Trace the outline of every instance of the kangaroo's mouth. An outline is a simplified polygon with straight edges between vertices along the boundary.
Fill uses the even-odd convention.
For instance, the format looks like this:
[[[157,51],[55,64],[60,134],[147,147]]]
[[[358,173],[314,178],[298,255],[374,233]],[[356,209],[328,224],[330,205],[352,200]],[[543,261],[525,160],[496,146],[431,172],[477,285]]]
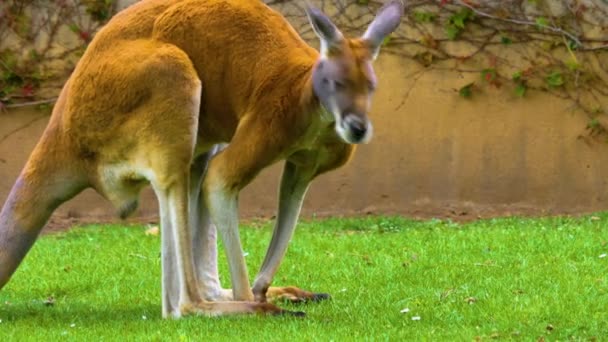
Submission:
[[[335,129],[339,137],[345,142],[349,144],[365,144],[369,142],[373,135],[373,126],[365,114],[354,114],[350,113],[345,115],[341,113],[335,101],[329,101],[329,106],[327,107],[323,106],[321,115],[323,120],[328,122],[332,121],[335,122]]]
[[[351,114],[347,114],[343,119],[336,122],[336,130],[338,134],[346,143],[355,144],[367,143],[371,140],[373,133],[373,127],[370,121],[358,115]]]

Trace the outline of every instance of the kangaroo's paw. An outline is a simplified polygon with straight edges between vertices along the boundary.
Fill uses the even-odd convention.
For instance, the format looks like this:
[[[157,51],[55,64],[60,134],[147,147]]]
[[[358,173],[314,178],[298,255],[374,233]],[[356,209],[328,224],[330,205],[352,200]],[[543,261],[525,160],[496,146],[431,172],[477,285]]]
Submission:
[[[291,286],[286,287],[269,287],[267,291],[264,299],[270,302],[283,302],[300,303],[317,302],[330,299],[332,297],[326,293],[315,293],[303,290],[299,288]]]

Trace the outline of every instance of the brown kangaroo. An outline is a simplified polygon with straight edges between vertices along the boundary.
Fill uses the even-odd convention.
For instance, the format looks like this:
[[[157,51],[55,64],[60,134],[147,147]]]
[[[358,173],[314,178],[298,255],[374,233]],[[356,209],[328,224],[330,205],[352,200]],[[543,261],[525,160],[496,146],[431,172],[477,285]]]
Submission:
[[[269,287],[292,236],[307,187],[316,176],[345,164],[354,151],[354,144],[370,141],[372,130],[367,114],[376,82],[372,66],[384,38],[397,28],[404,10],[402,2],[393,0],[384,5],[361,38],[347,40],[326,15],[309,6],[307,15],[322,44],[319,52],[307,45],[282,16],[257,0],[144,0],[117,14],[94,38],[61,92],[48,126],[12,189],[0,215],[0,287],[4,286],[25,256],[55,208],[90,186],[118,207],[121,218],[135,210],[141,188],[151,183],[160,204],[162,268],[162,317],[178,317],[188,314],[220,315],[234,313],[283,313],[287,312],[266,301],[267,297],[284,297],[294,300],[317,300],[329,297],[290,287]],[[238,232],[238,194],[263,168],[285,159],[276,224],[267,255],[251,288]],[[218,279],[217,264],[216,227],[225,246],[233,290],[222,290]]]

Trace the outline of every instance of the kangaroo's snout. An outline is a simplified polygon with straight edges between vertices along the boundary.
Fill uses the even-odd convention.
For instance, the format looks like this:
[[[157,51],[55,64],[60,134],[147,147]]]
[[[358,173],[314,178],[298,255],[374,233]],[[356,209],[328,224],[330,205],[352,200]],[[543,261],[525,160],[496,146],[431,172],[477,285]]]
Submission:
[[[370,122],[364,118],[354,114],[347,114],[344,118],[342,122],[342,127],[344,131],[346,140],[350,143],[354,144],[363,143],[367,143],[371,138],[372,134],[372,126]]]

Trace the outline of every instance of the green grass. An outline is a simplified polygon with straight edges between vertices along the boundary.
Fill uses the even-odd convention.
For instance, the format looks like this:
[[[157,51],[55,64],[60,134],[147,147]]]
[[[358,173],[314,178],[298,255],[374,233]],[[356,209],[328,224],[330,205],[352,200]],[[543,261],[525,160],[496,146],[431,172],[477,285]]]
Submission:
[[[606,339],[608,335],[608,257],[600,257],[608,251],[608,213],[580,218],[506,219],[485,220],[462,225],[438,220],[419,222],[393,217],[317,220],[301,223],[275,281],[277,285],[297,285],[307,289],[332,293],[332,301],[301,306],[282,304],[287,308],[307,311],[307,318],[245,316],[216,318],[190,317],[179,320],[162,320],[160,316],[160,282],[159,237],[144,235],[145,227],[93,226],[41,237],[11,281],[0,293],[0,340],[124,340],[297,341],[320,340],[430,340],[515,339],[527,341],[543,338],[548,341]],[[256,273],[271,235],[270,222],[240,228],[252,277]],[[227,278],[225,261],[222,257],[221,269],[224,285]],[[54,305],[47,306],[44,302],[50,295],[56,299]],[[400,311],[409,307],[408,314]]]

